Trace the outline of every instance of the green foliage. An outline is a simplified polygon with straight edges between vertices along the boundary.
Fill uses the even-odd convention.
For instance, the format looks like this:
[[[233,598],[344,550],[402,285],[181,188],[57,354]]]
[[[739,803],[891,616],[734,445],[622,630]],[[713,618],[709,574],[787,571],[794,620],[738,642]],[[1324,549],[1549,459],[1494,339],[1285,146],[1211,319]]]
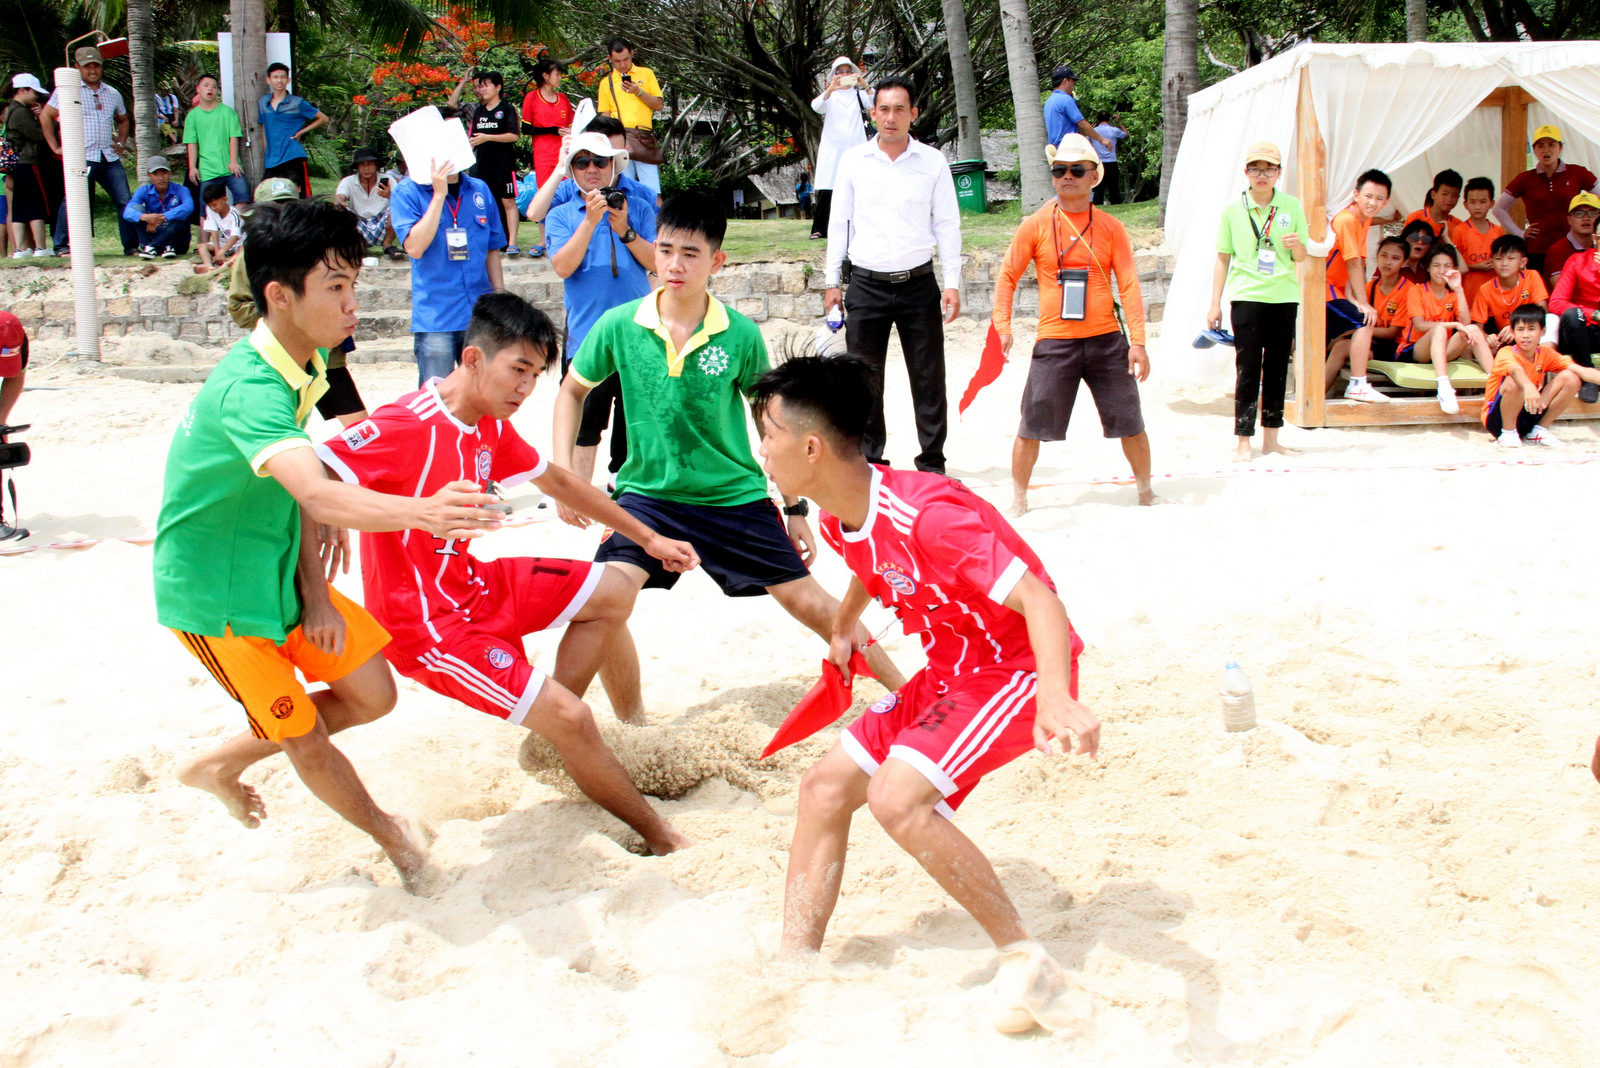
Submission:
[[[1085,73],[1077,85],[1077,100],[1086,118],[1093,124],[1101,112],[1112,112],[1114,123],[1129,131],[1129,137],[1120,143],[1118,155],[1125,182],[1134,187],[1131,195],[1138,199],[1137,183],[1141,180],[1154,183],[1159,179],[1163,136],[1161,94],[1163,43],[1159,38],[1130,42],[1119,50],[1117,63]]]
[[[714,175],[707,169],[691,166],[683,166],[669,160],[660,169],[661,193],[664,198],[686,192],[715,193],[717,185]]]

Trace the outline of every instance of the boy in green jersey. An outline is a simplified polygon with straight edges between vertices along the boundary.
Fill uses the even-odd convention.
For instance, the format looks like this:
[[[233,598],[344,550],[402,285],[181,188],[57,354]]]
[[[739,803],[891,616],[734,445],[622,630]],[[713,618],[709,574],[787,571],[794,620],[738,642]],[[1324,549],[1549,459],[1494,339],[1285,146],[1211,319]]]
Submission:
[[[770,363],[758,326],[708,293],[709,278],[727,261],[721,245],[726,229],[725,215],[710,198],[685,193],[668,201],[657,216],[656,265],[663,288],[605,313],[587,335],[563,382],[554,413],[554,464],[570,470],[585,395],[613,374],[619,375],[626,416],[629,456],[617,475],[618,504],[659,534],[692,544],[704,570],[729,597],[771,595],[795,618],[827,640],[838,604],[808,572],[816,551],[804,501],[785,497],[784,520],[769,496],[767,481],[750,448],[747,398]],[[604,539],[594,559],[619,565],[640,588],[672,588],[679,576],[615,530]],[[905,681],[880,646],[864,651],[876,677],[893,690]],[[611,645],[612,671],[637,670],[636,653],[625,629]],[[585,527],[589,521],[563,505],[557,511],[567,523]],[[616,709],[620,719],[639,722],[643,708]]]
[[[418,529],[449,538],[474,538],[499,525],[499,515],[482,507],[495,501],[470,482],[455,482],[424,499],[381,494],[329,479],[304,428],[310,409],[327,388],[325,357],[356,326],[355,282],[365,247],[353,216],[328,202],[299,201],[257,209],[247,222],[246,265],[261,320],[252,334],[235,345],[212,372],[177,428],[169,453],[154,551],[156,613],[245,711],[250,729],[178,769],[179,781],[214,794],[243,825],[254,828],[266,814],[261,797],[239,777],[251,764],[282,750],[314,794],[381,845],[411,890],[427,870],[427,841],[420,825],[380,809],[330,735],[388,713],[396,700],[395,684],[381,652],[389,637],[365,610],[333,590],[327,579],[342,560],[337,539],[319,537],[319,526],[374,531]],[[307,694],[295,670],[327,687]]]

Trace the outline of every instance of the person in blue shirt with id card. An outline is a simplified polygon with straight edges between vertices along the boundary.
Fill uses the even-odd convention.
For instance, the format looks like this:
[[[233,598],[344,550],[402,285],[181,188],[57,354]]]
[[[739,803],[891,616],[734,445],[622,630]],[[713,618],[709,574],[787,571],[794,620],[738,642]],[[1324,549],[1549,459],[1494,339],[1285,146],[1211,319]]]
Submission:
[[[1236,369],[1235,413],[1236,461],[1250,460],[1259,398],[1264,454],[1298,455],[1278,442],[1278,432],[1283,423],[1288,364],[1295,334],[1299,289],[1294,265],[1306,257],[1309,238],[1306,217],[1297,198],[1274,188],[1281,172],[1281,152],[1274,143],[1262,141],[1249,147],[1245,167],[1248,189],[1226,205],[1219,223],[1212,300],[1206,322],[1212,330],[1220,328],[1224,290],[1231,300],[1231,327],[1235,339]]]
[[[504,289],[501,254],[508,242],[498,204],[487,183],[463,173],[454,173],[448,163],[439,165],[431,176],[431,189],[413,178],[400,182],[391,195],[390,212],[392,227],[411,260],[412,326],[420,386],[432,378],[445,378],[459,361],[472,309],[479,296]]]

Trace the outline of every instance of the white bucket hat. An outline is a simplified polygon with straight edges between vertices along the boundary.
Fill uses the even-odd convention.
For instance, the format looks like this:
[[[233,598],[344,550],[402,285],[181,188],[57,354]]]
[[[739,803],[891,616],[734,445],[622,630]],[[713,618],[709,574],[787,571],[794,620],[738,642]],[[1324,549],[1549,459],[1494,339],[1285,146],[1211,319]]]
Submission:
[[[567,155],[561,164],[566,173],[571,173],[570,161],[580,153],[587,152],[592,155],[618,158],[618,171],[626,167],[629,161],[628,149],[614,147],[607,135],[592,131],[586,131],[571,138]]]
[[[1098,155],[1086,137],[1077,133],[1071,133],[1064,136],[1058,145],[1045,147],[1047,162],[1051,165],[1079,162],[1093,164],[1096,169],[1096,177],[1093,186],[1098,186],[1106,173]]]

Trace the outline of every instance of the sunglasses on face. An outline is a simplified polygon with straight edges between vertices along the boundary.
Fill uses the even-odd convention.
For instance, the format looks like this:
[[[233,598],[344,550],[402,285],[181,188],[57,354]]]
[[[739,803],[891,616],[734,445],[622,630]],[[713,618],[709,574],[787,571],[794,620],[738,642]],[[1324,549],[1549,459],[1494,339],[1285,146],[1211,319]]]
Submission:
[[[575,170],[583,170],[592,168],[602,169],[610,164],[608,158],[589,155],[574,157],[571,162],[571,168]]]
[[[1088,173],[1089,169],[1085,164],[1079,163],[1068,165],[1060,165],[1052,166],[1051,171],[1052,177],[1056,179],[1064,178],[1069,174],[1074,178],[1082,178]]]

